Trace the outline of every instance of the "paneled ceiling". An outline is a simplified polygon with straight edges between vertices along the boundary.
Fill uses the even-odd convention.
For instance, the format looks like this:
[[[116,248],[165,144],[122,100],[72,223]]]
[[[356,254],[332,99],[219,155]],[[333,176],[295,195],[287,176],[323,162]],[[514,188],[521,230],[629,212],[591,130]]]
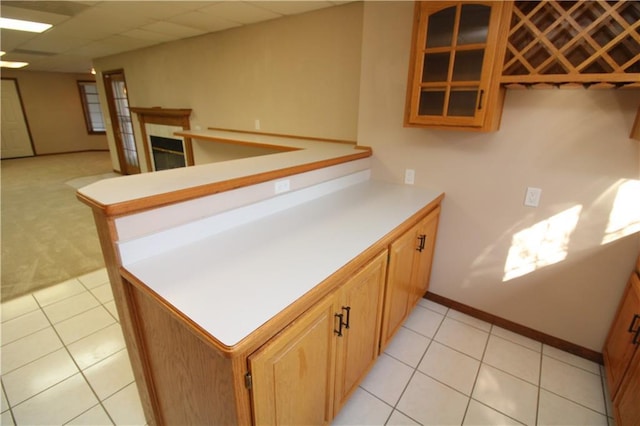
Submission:
[[[24,70],[87,73],[92,68],[92,59],[138,49],[176,40],[297,14],[341,4],[346,1],[308,1],[302,0],[268,1],[168,1],[158,0],[136,1],[39,1],[23,0],[19,1],[1,0],[0,13],[2,17],[35,21],[53,24],[52,28],[40,34],[4,29],[0,30],[0,49],[6,52],[2,60],[30,62]]]

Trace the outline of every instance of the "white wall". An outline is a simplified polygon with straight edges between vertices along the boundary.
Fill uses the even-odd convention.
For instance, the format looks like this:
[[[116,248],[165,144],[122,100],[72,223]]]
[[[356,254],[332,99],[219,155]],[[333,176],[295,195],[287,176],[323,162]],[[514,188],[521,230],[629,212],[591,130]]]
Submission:
[[[355,2],[344,5],[246,26],[95,60],[94,65],[99,72],[123,68],[126,78],[130,106],[140,107],[192,108],[191,126],[254,130],[255,119],[259,119],[261,131],[268,132],[351,140],[356,139],[360,69],[360,52],[362,29],[362,3]],[[196,164],[202,163],[199,153],[216,156],[215,146],[194,151]],[[144,152],[140,140],[138,123],[134,127],[140,152]],[[229,153],[227,148],[218,154],[224,157]],[[109,134],[110,143],[113,147],[113,138]]]
[[[373,172],[374,178],[402,182],[405,167],[416,170],[416,184],[446,191],[430,290],[435,293],[593,350],[600,351],[626,281],[633,267],[640,246],[638,233],[603,244],[619,185],[627,181],[626,189],[635,188],[635,198],[626,197],[626,211],[635,213],[635,220],[640,222],[639,161],[639,143],[628,138],[640,97],[640,91],[536,90],[508,91],[500,131],[486,134],[402,128],[408,67],[413,7],[413,2],[365,2],[358,142],[372,147],[374,152]],[[527,185],[542,188],[542,199],[539,208],[524,207],[523,201]],[[515,263],[509,255],[511,247],[524,258]],[[508,280],[505,271],[512,268],[522,276]],[[534,270],[524,274],[532,260]]]

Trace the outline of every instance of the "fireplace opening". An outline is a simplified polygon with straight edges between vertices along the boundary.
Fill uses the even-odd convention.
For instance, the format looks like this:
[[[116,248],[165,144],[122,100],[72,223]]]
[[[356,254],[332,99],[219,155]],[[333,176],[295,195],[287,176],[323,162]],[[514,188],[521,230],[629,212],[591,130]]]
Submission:
[[[182,140],[157,136],[149,136],[151,144],[153,158],[155,169],[156,171],[184,167],[186,166],[184,148]]]

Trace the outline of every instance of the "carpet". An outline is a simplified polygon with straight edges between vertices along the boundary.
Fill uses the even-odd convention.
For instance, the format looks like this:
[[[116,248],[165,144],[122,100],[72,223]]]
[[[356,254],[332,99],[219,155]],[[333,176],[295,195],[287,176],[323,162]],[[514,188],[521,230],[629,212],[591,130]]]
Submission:
[[[104,262],[91,209],[76,199],[77,188],[104,178],[114,176],[109,152],[99,151],[33,157],[1,161],[0,200],[0,215],[1,266],[0,297],[4,301],[44,287],[59,283],[104,267]]]

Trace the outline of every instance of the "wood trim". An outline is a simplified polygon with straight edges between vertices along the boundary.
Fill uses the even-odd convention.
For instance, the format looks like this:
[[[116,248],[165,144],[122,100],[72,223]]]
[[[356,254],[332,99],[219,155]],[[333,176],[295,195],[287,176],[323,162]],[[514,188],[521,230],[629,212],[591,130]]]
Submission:
[[[603,364],[603,354],[589,349],[538,331],[533,329],[464,304],[428,291],[425,295],[424,298],[490,323],[524,336],[565,351],[597,363]]]
[[[212,127],[209,127],[206,129],[211,130],[224,131],[242,133],[262,135],[269,136],[273,136],[287,138],[299,139],[316,141],[323,142],[327,142],[349,144],[354,145],[358,142],[349,140],[338,139],[320,138],[316,137],[295,135],[289,134],[276,133],[242,130]]]
[[[93,208],[99,208],[106,216],[118,216],[135,213],[167,205],[190,200],[209,195],[272,180],[331,166],[371,156],[372,152],[370,148],[361,148],[358,152],[337,158],[319,161],[242,177],[214,183],[192,187],[166,193],[154,195],[124,202],[107,205],[101,204],[90,198],[86,197],[80,193],[75,193],[78,199]]]
[[[18,78],[14,77],[1,77],[1,80],[10,80],[14,81],[16,91],[20,104],[25,124],[33,154],[34,157],[39,155],[36,151],[31,130],[30,127],[28,117],[25,109],[23,100],[19,86]],[[14,157],[17,158],[26,158],[24,157]]]
[[[146,132],[146,123],[172,126],[179,126],[186,130],[190,130],[190,123],[189,118],[193,109],[180,108],[144,107],[130,107],[130,111],[137,114],[144,143],[144,149],[146,165],[149,171],[153,171],[149,149],[148,136]],[[189,137],[184,137],[186,166],[194,166],[194,160],[192,142]]]
[[[304,148],[293,148],[275,144],[269,144],[245,141],[236,139],[231,139],[210,135],[202,134],[196,135],[193,133],[177,132],[174,134],[185,137],[192,137],[196,139],[215,142],[226,143],[236,145],[247,146],[271,149],[284,152],[295,151],[303,149]],[[208,129],[211,130],[219,130],[217,129]],[[237,131],[232,130],[233,133]],[[284,136],[287,137],[292,137],[290,136]]]

